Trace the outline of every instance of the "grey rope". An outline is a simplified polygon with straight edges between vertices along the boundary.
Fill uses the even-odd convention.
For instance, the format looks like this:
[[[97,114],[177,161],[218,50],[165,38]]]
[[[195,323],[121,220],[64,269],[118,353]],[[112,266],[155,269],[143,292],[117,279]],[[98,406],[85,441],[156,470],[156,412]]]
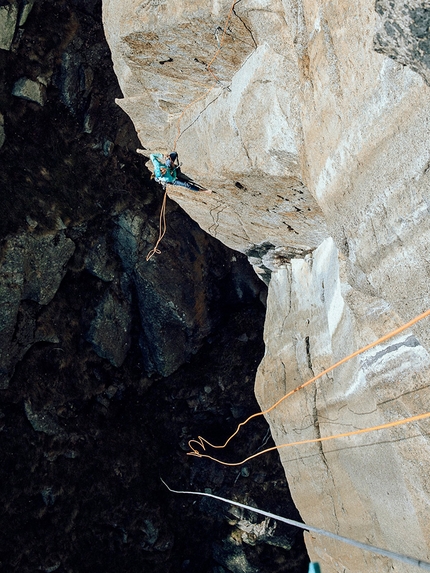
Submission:
[[[248,510],[287,524],[315,533],[340,541],[347,543],[358,548],[402,562],[411,565],[415,566],[424,570],[430,571],[430,563],[411,557],[403,555],[356,541],[324,530],[319,528],[315,527],[268,512],[237,502],[208,493],[188,491],[179,491],[171,488],[160,478],[167,489],[173,493],[182,494],[187,494],[208,497]]]

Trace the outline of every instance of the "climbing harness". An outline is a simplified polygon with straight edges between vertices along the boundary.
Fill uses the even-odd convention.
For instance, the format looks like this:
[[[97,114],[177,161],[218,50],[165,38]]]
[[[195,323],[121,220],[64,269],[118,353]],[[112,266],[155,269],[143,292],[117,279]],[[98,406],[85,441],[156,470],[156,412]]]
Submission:
[[[324,437],[283,444],[272,447],[256,453],[239,462],[231,463],[224,462],[201,451],[206,451],[206,446],[215,449],[224,449],[239,432],[241,428],[247,424],[250,420],[267,414],[272,411],[290,396],[314,382],[326,374],[355,357],[374,347],[399,334],[430,315],[430,309],[429,309],[403,325],[378,339],[374,342],[367,345],[344,358],[286,394],[269,408],[261,412],[256,413],[250,416],[243,422],[238,425],[236,430],[226,441],[223,445],[214,445],[201,436],[188,442],[191,451],[187,453],[187,455],[210,459],[226,466],[237,466],[266,453],[283,448],[311,443],[316,443],[371,432],[398,426],[420,420],[430,417],[430,412],[425,413],[380,425]]]
[[[328,537],[335,540],[343,542],[363,550],[411,565],[415,566],[424,570],[430,571],[430,563],[394,552],[356,541],[349,538],[332,533],[328,531],[293,520],[253,507],[225,498],[215,495],[207,493],[199,492],[176,490],[171,488],[161,479],[166,488],[173,493],[180,494],[185,494],[209,497],[241,508],[299,528],[314,533]],[[312,569],[317,573],[319,569]]]

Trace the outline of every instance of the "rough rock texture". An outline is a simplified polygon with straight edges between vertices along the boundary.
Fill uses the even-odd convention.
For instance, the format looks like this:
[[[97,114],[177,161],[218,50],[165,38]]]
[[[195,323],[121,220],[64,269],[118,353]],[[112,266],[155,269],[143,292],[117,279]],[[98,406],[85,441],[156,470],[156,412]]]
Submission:
[[[169,235],[160,247],[162,257],[156,256],[147,261],[146,256],[157,240],[158,231],[145,215],[132,210],[121,213],[114,231],[114,247],[120,258],[135,293],[141,328],[140,342],[145,370],[150,373],[157,372],[165,376],[171,374],[200,347],[214,325],[214,317],[212,313],[221,297],[233,300],[246,300],[250,297],[258,296],[259,288],[257,280],[247,274],[248,280],[241,279],[240,272],[233,272],[234,290],[229,293],[222,288],[227,269],[231,269],[235,258],[230,257],[225,261],[225,251],[216,249],[197,225],[184,217],[181,211],[174,208],[168,209]],[[178,239],[186,229],[187,240],[183,244]],[[176,288],[180,279],[181,289]],[[238,269],[242,269],[242,264],[238,262]]]
[[[5,140],[4,123],[4,117],[0,112],[0,149],[3,145]]]
[[[163,151],[176,147],[185,173],[215,192],[204,198],[175,189],[168,192],[207,231],[248,256],[259,272],[267,276],[272,270],[265,332],[266,352],[255,387],[263,409],[294,387],[342,357],[430,307],[429,148],[430,91],[428,83],[428,2],[382,2],[367,1],[253,0],[236,2],[221,51],[212,65],[218,84],[204,69],[220,46],[220,34],[231,6],[228,0],[204,4],[177,1],[173,7],[164,2],[104,0],[104,24],[124,98],[117,103],[132,117],[144,148]],[[341,534],[430,561],[429,476],[428,421],[386,432],[282,453],[286,473],[294,498],[305,521]],[[428,321],[338,370],[289,401],[268,416],[277,444],[374,425],[430,410],[427,377],[429,368],[430,332]],[[320,561],[324,572],[409,571],[408,567],[308,536],[307,542],[311,557]]]
[[[2,3],[0,7],[0,49],[9,50],[11,46],[13,39],[17,22],[19,9],[17,0],[10,0]]]
[[[422,75],[428,84],[430,84],[430,5],[422,0],[415,0],[407,2],[399,1],[376,0],[376,10],[381,17],[375,37],[375,49],[410,67]]]
[[[354,539],[428,560],[429,523],[426,508],[429,501],[428,474],[429,444],[427,435],[430,428],[428,419],[419,423],[369,434],[280,450],[287,477],[303,519],[307,522]],[[273,274],[269,289],[265,336],[266,353],[258,372],[256,386],[258,400],[264,408],[346,355],[391,330],[401,322],[386,301],[351,288],[347,281],[345,257],[340,257],[332,239],[327,239],[312,254]],[[317,438],[374,426],[429,410],[428,385],[430,354],[413,332],[408,331],[337,369],[282,403],[268,418],[276,444]],[[307,545],[312,558],[323,563],[323,571],[414,571],[414,569],[349,548],[345,550],[337,543],[307,535]]]
[[[37,81],[34,81],[27,78],[20,78],[15,84],[12,91],[12,95],[37,103],[40,105],[44,105],[46,98],[46,90],[44,85]]]
[[[64,229],[49,234],[38,236],[33,233],[24,233],[9,237],[3,244],[0,268],[0,388],[6,387],[16,364],[31,345],[38,341],[46,340],[45,336],[36,330],[34,306],[48,304],[54,296],[66,272],[66,266],[75,249],[73,241],[66,237]],[[31,305],[26,301],[32,301],[38,305]]]
[[[100,357],[105,358],[111,362],[114,366],[118,367],[122,365],[126,357],[131,345],[131,328],[132,324],[131,297],[128,277],[125,273],[117,283],[121,283],[119,287],[114,283],[112,288],[108,290],[95,310],[96,316],[92,322],[87,336],[87,340],[92,343],[96,352]]]
[[[149,150],[166,150],[176,145],[184,172],[217,193],[205,199],[203,209],[194,197],[176,190],[169,193],[208,232],[224,241],[230,247],[243,251],[252,250],[256,265],[277,246],[285,244],[285,235],[289,235],[287,257],[316,247],[327,235],[322,213],[303,182],[300,152],[303,136],[298,103],[291,97],[298,86],[296,78],[291,85],[285,81],[288,73],[293,77],[296,64],[288,51],[291,42],[282,14],[270,11],[250,10],[248,4],[237,3],[224,41],[222,53],[214,62],[212,68],[222,86],[218,86],[205,70],[220,41],[227,12],[227,3],[198,7],[182,2],[167,12],[167,3],[131,2],[125,11],[118,2],[108,1],[104,3],[105,29],[124,96],[118,103],[132,117],[142,144]]]
[[[175,204],[167,200],[167,233],[161,246],[162,254],[145,264],[145,256],[157,238],[161,188],[150,180],[142,158],[134,152],[139,143],[131,121],[113,101],[120,94],[101,24],[100,0],[47,1],[23,2],[11,50],[0,50],[0,110],[6,134],[0,153],[0,336],[2,379],[0,402],[0,570],[9,573],[119,573],[225,573],[224,563],[233,563],[236,554],[243,566],[264,573],[305,573],[308,560],[301,534],[205,499],[198,503],[170,493],[160,481],[160,475],[173,486],[205,488],[280,513],[296,514],[277,454],[256,460],[242,470],[217,467],[186,455],[187,441],[199,431],[224,438],[241,418],[258,408],[252,388],[256,370],[264,351],[262,337],[266,289],[246,260],[206,234]],[[45,82],[47,99],[44,105],[12,95],[13,86],[22,77]],[[264,420],[245,446],[257,449],[271,440]],[[167,378],[153,371],[156,366],[176,370]],[[144,360],[151,358],[152,375],[145,368]],[[174,332],[178,345],[167,344]],[[151,348],[144,348],[150,335]]]

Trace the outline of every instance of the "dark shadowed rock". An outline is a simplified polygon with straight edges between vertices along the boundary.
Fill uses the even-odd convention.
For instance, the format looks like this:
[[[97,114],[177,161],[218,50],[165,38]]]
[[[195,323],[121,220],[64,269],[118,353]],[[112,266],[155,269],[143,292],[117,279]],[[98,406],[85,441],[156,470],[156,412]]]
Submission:
[[[16,364],[34,340],[35,313],[29,304],[20,309],[22,301],[32,301],[40,305],[47,305],[53,298],[66,272],[66,265],[73,253],[75,248],[74,242],[65,236],[64,230],[59,230],[39,236],[33,233],[24,233],[9,237],[5,240],[2,251],[2,260],[0,267],[0,387],[7,387],[8,379]]]
[[[20,9],[18,25],[21,26],[19,27],[24,26],[29,15],[33,7],[35,0],[20,0]]]
[[[249,492],[263,508],[268,500],[277,500],[272,510],[285,515],[294,509],[278,458],[254,460],[248,479],[237,471],[199,462],[185,455],[188,440],[198,432],[222,436],[237,423],[231,410],[247,415],[257,410],[252,388],[255,371],[263,353],[262,335],[264,287],[244,259],[208,237],[176,207],[168,202],[166,235],[160,246],[162,253],[147,263],[145,257],[157,239],[161,191],[149,178],[142,159],[134,153],[138,143],[134,127],[113,101],[120,93],[101,26],[100,0],[37,1],[24,23],[25,11],[33,1],[20,1],[20,23],[10,50],[0,50],[0,108],[5,120],[7,138],[0,150],[0,198],[5,216],[0,221],[0,314],[3,379],[8,387],[1,392],[0,431],[0,569],[13,573],[55,572],[128,573],[228,573],[213,557],[213,542],[221,545],[231,529],[224,507],[209,514],[189,500],[170,494],[160,482],[160,474],[182,487],[206,488],[245,500]],[[295,554],[266,544],[242,547],[248,562],[262,573],[303,573],[308,568],[302,542]],[[46,78],[47,98],[44,106],[11,94],[16,80]],[[256,425],[248,442],[237,450],[238,456],[260,447],[267,427]],[[155,367],[167,371],[186,361],[169,378],[148,374],[139,341]],[[166,329],[155,320],[166,320]]]
[[[0,49],[9,50],[13,40],[18,17],[18,4],[17,0],[9,0],[11,1],[1,3],[0,8]]]
[[[131,344],[131,339],[130,332],[132,319],[131,314],[131,297],[130,295],[127,276],[124,274],[120,281],[121,285],[115,284],[107,291],[96,309],[96,316],[92,323],[86,339],[91,342],[96,352],[100,357],[105,358],[115,366],[120,367],[124,361]]]
[[[4,122],[4,117],[0,112],[0,149],[4,143],[5,139]]]
[[[115,278],[115,274],[110,253],[107,244],[106,237],[102,236],[97,238],[93,245],[87,250],[85,257],[85,265],[88,271],[95,276],[106,282],[110,282]]]
[[[430,82],[430,4],[425,0],[412,0],[407,2],[403,0],[376,0],[375,7],[380,19],[374,42],[376,51],[383,53],[403,64],[408,66],[423,77],[428,85]]]
[[[173,372],[200,348],[205,338],[218,320],[217,301],[224,296],[224,302],[255,300],[262,288],[261,283],[241,255],[227,257],[224,248],[209,241],[199,226],[186,217],[181,210],[169,202],[167,210],[167,232],[159,247],[161,254],[155,255],[147,261],[146,257],[158,239],[158,228],[141,213],[129,210],[120,214],[114,234],[116,250],[132,282],[139,310],[141,330],[140,340],[145,369],[149,372],[156,372],[166,376]],[[224,278],[230,273],[229,293],[222,292]]]

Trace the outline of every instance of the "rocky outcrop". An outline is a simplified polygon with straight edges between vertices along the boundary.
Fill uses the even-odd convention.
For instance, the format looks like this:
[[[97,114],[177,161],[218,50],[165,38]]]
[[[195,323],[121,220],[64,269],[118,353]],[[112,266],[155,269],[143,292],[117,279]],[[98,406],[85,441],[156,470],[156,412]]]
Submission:
[[[354,539],[367,539],[371,544],[427,559],[429,525],[424,508],[427,504],[428,420],[420,423],[368,434],[301,446],[281,448],[280,456],[302,517],[307,522]],[[340,256],[332,240],[328,239],[310,255],[273,274],[269,289],[265,339],[266,351],[257,376],[256,389],[259,402],[263,407],[271,405],[284,395],[345,356],[398,326],[401,320],[386,301],[351,287],[347,280],[346,257]],[[408,331],[345,364],[289,398],[268,415],[275,442],[279,445],[371,427],[428,411],[428,379],[430,367],[430,355],[421,338]],[[307,545],[312,558],[324,564],[323,569],[330,571],[365,571],[408,570],[389,560],[372,556],[350,548],[346,551],[336,543],[307,534]]]
[[[17,363],[31,346],[37,341],[49,340],[57,343],[56,337],[46,336],[36,329],[36,315],[35,306],[48,304],[53,298],[66,272],[66,266],[75,249],[74,243],[66,237],[63,229],[44,235],[38,235],[33,232],[18,234],[7,239],[3,245],[0,269],[0,304],[1,308],[0,321],[0,388],[6,388]]]
[[[402,64],[409,66],[421,75],[430,86],[430,43],[429,39],[430,23],[430,8],[427,3],[420,0],[388,2],[384,0],[377,0],[375,8],[380,17],[375,38],[375,49],[393,58]]]
[[[240,493],[249,503],[278,512],[295,512],[279,460],[275,456],[239,473],[235,468],[216,469],[185,456],[188,441],[198,428],[218,432],[257,407],[252,382],[263,353],[262,332],[266,287],[254,274],[246,259],[205,234],[177,205],[167,200],[167,233],[160,247],[162,254],[146,262],[145,258],[158,236],[160,187],[149,181],[149,175],[135,149],[139,144],[131,122],[113,101],[120,94],[101,27],[101,1],[89,0],[37,2],[22,0],[10,50],[0,50],[0,203],[0,334],[2,387],[0,394],[0,493],[1,567],[11,573],[102,570],[106,573],[122,571],[225,571],[220,562],[231,562],[236,553],[245,567],[263,572],[304,571],[307,559],[302,540],[290,529],[259,522],[246,514],[229,513],[214,504],[184,504],[184,498],[172,495],[160,482],[160,475],[176,486],[222,488],[227,496]],[[46,86],[45,104],[11,93],[21,77]],[[270,438],[264,422],[249,443],[255,449]],[[19,3],[0,1],[0,29],[2,7]],[[167,379],[159,373],[175,370]]]
[[[46,89],[44,85],[38,81],[34,81],[27,78],[20,78],[15,84],[12,91],[12,95],[37,103],[40,105],[44,105],[46,98]]]
[[[260,0],[235,3],[223,40],[220,35],[229,13],[230,1],[214,2],[201,7],[178,1],[173,8],[162,2],[104,0],[104,25],[124,97],[117,102],[132,117],[142,144],[148,151],[177,148],[184,172],[215,192],[204,198],[172,188],[168,193],[208,232],[247,255],[266,281],[271,276],[265,334],[267,351],[257,378],[256,392],[263,410],[286,392],[342,357],[430,307],[429,289],[429,168],[428,5],[424,2],[372,2],[324,2],[320,0]],[[429,523],[426,510],[430,500],[425,475],[430,457],[426,422],[386,434],[281,453],[292,494],[306,522],[347,536],[429,560]],[[423,322],[411,331],[353,362],[299,394],[268,417],[277,444],[374,425],[430,410],[426,380],[429,366],[430,328]],[[358,573],[370,567],[372,571],[406,571],[401,566],[307,536],[310,557],[321,562],[324,573],[344,570]],[[207,73],[209,63],[216,79]]]
[[[161,246],[162,258],[156,256],[147,261],[146,257],[157,239],[158,231],[145,215],[130,210],[119,215],[115,235],[115,248],[130,280],[135,294],[141,327],[140,342],[145,370],[150,373],[157,372],[165,376],[173,372],[199,349],[216,322],[216,304],[221,297],[233,300],[248,300],[258,295],[259,287],[243,267],[244,275],[238,273],[234,282],[234,290],[227,294],[221,285],[226,272],[232,269],[232,259],[223,260],[225,253],[217,249],[207,240],[199,227],[183,217],[182,212],[176,209],[169,210],[169,235]],[[187,233],[187,243],[182,245],[178,239],[186,229]],[[181,283],[181,289],[175,288],[179,279]]]
[[[0,7],[0,49],[7,50],[11,49],[15,34],[17,30],[21,33],[24,25],[33,7],[35,0],[5,0]]]
[[[18,17],[18,11],[19,9],[17,0],[13,0],[10,2],[5,2],[0,8],[0,49],[9,50],[13,40]]]

